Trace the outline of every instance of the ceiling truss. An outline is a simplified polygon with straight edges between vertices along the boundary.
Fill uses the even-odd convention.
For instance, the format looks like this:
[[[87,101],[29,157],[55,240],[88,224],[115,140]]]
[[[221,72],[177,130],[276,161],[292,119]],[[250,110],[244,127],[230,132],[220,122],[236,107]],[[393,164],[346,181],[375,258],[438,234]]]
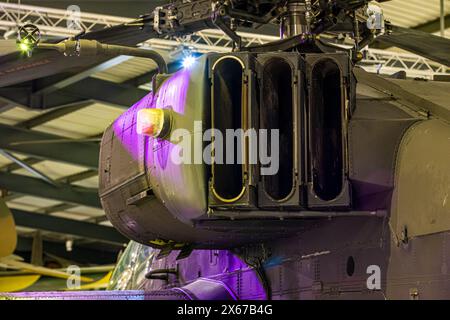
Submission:
[[[26,23],[32,23],[38,26],[44,35],[52,37],[67,37],[75,35],[82,31],[88,32],[129,22],[131,19],[119,17],[81,12],[79,19],[80,30],[67,28],[67,23],[72,19],[66,10],[55,9],[9,3],[0,3],[0,29],[13,36],[17,27]],[[383,74],[392,74],[403,70],[410,77],[421,77],[433,80],[433,75],[450,75],[450,69],[439,64],[414,55],[403,53],[395,53],[385,50],[377,50],[368,48],[364,50],[365,60],[361,63],[367,71]],[[232,47],[232,41],[221,30],[204,30],[188,36],[168,39],[152,39],[145,42],[142,46],[173,52],[186,48],[193,51],[202,53],[209,52],[229,52]],[[278,40],[277,37],[261,34],[241,32],[243,48]]]

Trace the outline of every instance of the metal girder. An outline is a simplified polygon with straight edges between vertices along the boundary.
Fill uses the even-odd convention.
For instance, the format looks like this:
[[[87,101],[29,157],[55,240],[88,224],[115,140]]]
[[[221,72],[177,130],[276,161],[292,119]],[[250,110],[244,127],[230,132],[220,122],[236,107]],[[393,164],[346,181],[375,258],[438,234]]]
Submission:
[[[120,56],[110,59],[105,57],[105,61],[94,66],[95,67],[90,67],[75,73],[66,74],[62,74],[39,79],[34,82],[36,90],[35,93],[50,93],[67,87],[73,84],[89,77],[94,74],[105,70],[113,67],[131,59],[131,56]]]
[[[118,243],[127,243],[129,240],[112,227],[105,226],[76,220],[28,212],[22,210],[12,209],[11,211],[14,217],[15,223],[19,226],[48,231],[64,234],[99,240],[104,241]]]
[[[77,94],[81,95],[85,99],[89,99],[125,108],[128,108],[148,94],[148,91],[134,87],[93,78],[86,78],[82,82],[76,83],[62,90],[63,93],[71,94],[72,95]]]
[[[16,127],[30,129],[46,123],[53,120],[69,114],[75,112],[92,104],[92,102],[87,101],[83,101],[78,104],[75,104],[71,106],[65,107],[61,107],[53,109],[52,110],[22,122],[16,125]]]
[[[89,105],[91,103],[80,103],[80,105],[76,106],[61,108],[56,109],[45,113],[41,115],[37,116],[19,123],[15,125],[15,127],[29,129],[43,124],[47,122],[76,111],[80,109]],[[21,164],[15,161],[13,163],[0,167],[0,171],[12,172],[13,171],[24,167],[22,164],[30,166],[39,163],[44,160],[33,158],[26,158],[28,159],[21,160]]]
[[[32,166],[16,157],[10,153],[0,149],[0,154],[7,158],[37,177],[48,183],[52,185],[56,185],[55,181],[54,181],[49,177],[43,173],[36,169],[32,167]]]
[[[26,17],[40,28],[43,34],[51,36],[73,36],[73,30],[61,27],[69,18],[65,11],[56,9],[33,6],[21,6],[17,4],[7,3],[0,6],[0,30],[10,30],[15,28],[21,19],[21,15],[17,15],[17,12],[23,12],[22,17]],[[194,52],[204,53],[207,52],[231,52],[232,42],[221,30],[209,29],[194,33],[188,37],[174,37],[171,39],[165,39],[155,38],[145,41],[144,45],[152,48],[172,52],[184,47]],[[128,18],[118,17],[114,17],[83,12],[80,18],[80,22],[83,26],[85,30],[89,31],[94,21],[95,27],[107,27],[132,21]],[[238,32],[244,47],[256,45],[278,40],[278,37],[259,33]],[[425,31],[439,31],[439,19],[431,23],[416,28]],[[384,64],[384,61],[369,61],[375,65],[367,69],[371,72],[379,71],[375,67],[380,64]],[[428,69],[427,77],[431,79],[436,73]],[[424,71],[420,64],[412,67],[413,69],[417,67],[418,71]],[[434,64],[438,68],[441,66],[427,59],[426,64]],[[450,23],[448,16],[446,16],[446,26]],[[52,15],[43,14],[43,12],[52,12]],[[387,73],[393,70],[386,69]],[[404,58],[400,52],[401,59]]]
[[[70,184],[71,183],[83,180],[96,176],[98,173],[98,171],[96,170],[86,170],[86,171],[63,177],[59,179],[57,179],[58,182],[62,182]]]
[[[108,221],[108,219],[106,215],[101,215],[103,216],[92,217],[88,218],[82,221],[97,223],[97,224],[105,221]]]
[[[97,175],[98,174],[97,170],[88,170],[82,172],[61,178],[56,180],[58,182],[62,182],[68,184],[78,181],[90,178]],[[44,212],[42,213],[50,214],[54,212],[63,211],[76,207],[76,205],[64,203],[62,204],[61,204],[49,207],[39,210],[39,212]],[[97,220],[93,218],[92,222],[93,221],[97,222]],[[107,216],[103,216],[101,217],[105,217]],[[99,217],[94,217],[97,218]]]
[[[9,110],[15,106],[7,101],[2,100],[0,96],[0,113],[5,112]]]
[[[445,0],[440,0],[440,33],[441,37],[445,37],[445,29],[446,25],[445,12]]]
[[[19,193],[38,197],[51,199],[64,202],[99,208],[102,208],[99,200],[98,193],[96,189],[87,188],[62,184],[55,186],[49,184],[40,179],[33,178],[25,176],[8,173],[0,173],[0,188]]]
[[[49,215],[56,212],[62,212],[69,209],[74,208],[76,205],[64,203],[60,204],[36,210],[36,212]]]
[[[16,152],[29,155],[35,157],[64,162],[81,166],[93,169],[97,169],[98,165],[99,152],[99,148],[98,144],[90,142],[81,142],[75,141],[54,135],[0,124],[0,149],[4,149],[12,152]],[[33,141],[41,141],[43,140],[58,140],[58,143],[46,144],[37,143],[33,144]],[[22,144],[19,142],[27,142]]]
[[[88,170],[78,173],[60,178],[55,180],[58,184],[60,182],[62,183],[69,184],[86,179],[96,176],[98,174],[98,170]],[[78,206],[71,204],[64,204],[64,210],[59,205],[54,207],[45,208],[39,212],[50,213],[59,211],[63,211]],[[8,172],[12,172],[21,168],[23,168],[16,163],[11,163],[0,168],[0,173],[1,171]],[[21,161],[30,166],[41,162],[45,160],[33,158],[28,158]],[[7,201],[11,201],[18,198],[22,197],[23,195],[17,193],[9,195],[4,199]],[[101,222],[105,220],[97,220]]]
[[[11,163],[0,167],[0,171],[10,172],[21,169],[23,167],[16,163]],[[21,161],[27,164],[27,165],[31,166],[40,162],[44,160],[41,159],[31,158],[26,158]]]
[[[83,31],[89,32],[99,28],[111,27],[118,24],[129,22],[131,19],[122,18],[118,17],[98,14],[86,13],[83,10],[80,14],[80,30],[67,27],[67,21],[69,17],[67,10],[42,7],[40,6],[32,6],[19,3],[6,3],[2,2],[0,5],[0,16],[1,20],[0,29],[5,30],[11,30],[25,23],[42,24],[42,34],[52,36],[74,36]]]
[[[90,101],[94,101],[124,108],[127,108],[149,93],[145,90],[104,80],[92,78],[86,78],[81,82],[75,83],[61,90],[48,93],[36,93],[32,91],[32,86],[8,87],[0,88],[0,97],[8,101],[25,107],[37,109],[46,109],[67,106],[78,105],[83,102]]]
[[[368,72],[373,73],[378,73],[387,75],[391,75],[401,71],[405,72],[407,77],[414,78],[418,77],[433,80],[435,76],[450,75],[450,69],[442,65],[430,61],[420,56],[412,54],[406,53],[390,52],[385,50],[371,49],[362,51],[364,58],[360,63],[361,67]]]

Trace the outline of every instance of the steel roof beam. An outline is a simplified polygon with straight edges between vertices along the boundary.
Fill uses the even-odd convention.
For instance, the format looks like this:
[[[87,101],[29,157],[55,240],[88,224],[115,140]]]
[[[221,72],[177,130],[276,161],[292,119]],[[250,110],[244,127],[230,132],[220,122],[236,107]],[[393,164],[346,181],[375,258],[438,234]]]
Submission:
[[[69,184],[96,176],[98,174],[97,170],[88,170],[82,172],[61,178],[56,180],[58,182],[63,182]],[[64,211],[76,207],[77,205],[65,203],[61,204],[41,209],[37,211],[47,214],[51,214],[55,212]],[[84,221],[92,221],[98,223],[107,220],[107,219],[102,220],[97,218],[107,217],[105,216],[101,216],[99,217],[89,217]]]
[[[94,177],[98,174],[98,171],[96,170],[86,170],[86,171],[63,177],[59,179],[57,179],[58,182],[62,182],[70,184],[75,182],[80,181]]]
[[[81,101],[80,103],[67,107],[62,107],[56,108],[28,120],[26,120],[16,125],[16,127],[30,129],[41,125],[56,119],[77,111],[86,107],[93,104],[92,102],[86,101]]]
[[[69,107],[63,107],[52,110],[45,113],[32,118],[28,120],[22,121],[14,126],[20,128],[30,129],[66,115],[79,110],[91,104],[90,102],[80,102],[80,104]],[[0,171],[11,172],[23,168],[23,166],[15,162],[10,164],[0,167]],[[21,160],[21,162],[29,166],[39,163],[43,161],[42,159],[30,158]],[[94,171],[95,170],[89,170],[89,172]]]
[[[13,108],[14,106],[10,103],[7,101],[2,100],[0,96],[0,113],[6,112],[7,111]]]
[[[75,182],[90,178],[96,176],[99,172],[96,170],[87,170],[82,172],[68,176],[62,177],[54,181],[61,182],[67,184],[71,184]],[[78,206],[78,205],[63,203],[65,204],[49,207],[37,211],[45,213],[50,214],[54,212],[67,210]],[[22,168],[15,163],[2,167],[7,169],[3,171],[0,167],[0,171],[10,172]],[[6,196],[4,201],[11,201],[18,198],[22,197],[23,195],[19,193],[15,193]],[[44,160],[42,160],[33,158],[29,158],[22,161],[28,164],[35,164],[40,162]],[[13,167],[13,165],[17,165],[17,167]],[[7,170],[11,167],[12,170]]]
[[[89,77],[96,73],[109,69],[131,59],[131,56],[118,56],[111,59],[105,57],[105,61],[93,67],[85,68],[85,69],[75,73],[62,74],[39,79],[35,81],[35,85],[37,89],[34,93],[50,93],[55,91],[60,90]]]
[[[56,182],[45,174],[34,168],[32,166],[16,157],[10,153],[1,149],[0,150],[0,154],[12,161],[21,167],[37,177],[50,184],[56,186]]]
[[[15,163],[10,163],[0,167],[0,171],[10,172],[21,169],[22,168],[19,164]],[[44,160],[41,159],[31,158],[26,158],[21,161],[27,164],[27,165],[31,166],[40,162]]]
[[[40,209],[39,209],[34,212],[38,212],[40,213],[49,215],[56,212],[63,212],[69,209],[71,209],[77,206],[78,205],[69,204],[65,203],[61,203],[56,205]]]
[[[75,236],[99,240],[102,241],[117,243],[127,243],[129,240],[112,227],[105,226],[81,221],[29,212],[15,209],[11,209],[16,225],[36,229],[48,231]]]
[[[0,149],[4,149],[12,152],[16,152],[29,155],[34,157],[63,162],[93,169],[98,169],[99,148],[98,144],[90,142],[79,142],[55,135],[15,127],[6,125],[0,124]],[[39,143],[32,143],[37,141],[57,140],[60,142],[47,144]]]
[[[97,189],[87,188],[65,184],[58,184],[57,186],[51,185],[40,179],[29,177],[27,176],[0,172],[0,187],[9,191],[44,198],[91,207],[102,208],[100,202]]]
[[[61,90],[48,93],[34,93],[31,86],[21,86],[0,88],[0,97],[9,102],[25,107],[37,109],[46,109],[60,107],[67,107],[77,105],[88,101],[102,103],[123,108],[128,108],[147,94],[149,93],[145,90],[130,86],[93,78],[87,78],[80,82],[75,83]]]

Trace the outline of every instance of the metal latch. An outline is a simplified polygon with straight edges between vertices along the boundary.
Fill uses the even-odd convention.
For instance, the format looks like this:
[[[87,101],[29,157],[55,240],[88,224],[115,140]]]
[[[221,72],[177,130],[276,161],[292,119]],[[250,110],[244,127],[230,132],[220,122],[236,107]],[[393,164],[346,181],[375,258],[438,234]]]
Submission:
[[[147,189],[127,199],[126,204],[129,206],[133,205],[137,205],[141,202],[145,200],[148,200],[155,197],[154,193],[152,189]]]

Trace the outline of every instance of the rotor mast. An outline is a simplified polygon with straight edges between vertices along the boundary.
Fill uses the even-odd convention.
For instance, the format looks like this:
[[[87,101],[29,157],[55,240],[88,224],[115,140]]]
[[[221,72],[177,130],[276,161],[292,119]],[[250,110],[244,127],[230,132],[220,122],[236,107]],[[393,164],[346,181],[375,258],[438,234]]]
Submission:
[[[286,13],[281,17],[280,26],[280,35],[281,39],[287,38],[302,34],[307,34],[311,33],[311,25],[312,15],[311,4],[311,0],[290,0],[286,6]]]

